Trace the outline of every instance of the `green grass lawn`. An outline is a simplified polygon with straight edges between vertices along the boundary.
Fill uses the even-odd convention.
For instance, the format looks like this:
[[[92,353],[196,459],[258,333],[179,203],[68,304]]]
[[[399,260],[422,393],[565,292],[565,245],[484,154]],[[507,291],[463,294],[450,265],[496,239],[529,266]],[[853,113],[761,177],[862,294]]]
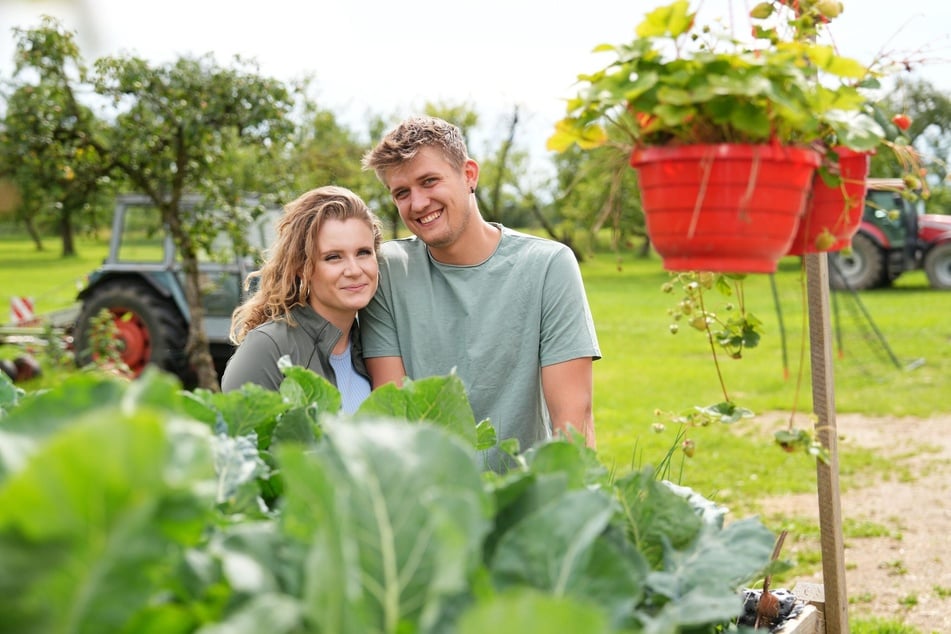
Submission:
[[[9,319],[10,300],[14,296],[33,297],[36,313],[40,314],[67,307],[76,301],[76,295],[85,283],[86,276],[100,265],[108,253],[108,237],[96,238],[80,237],[76,239],[77,256],[65,258],[61,257],[61,244],[54,238],[45,238],[43,251],[37,251],[34,244],[22,236],[2,235],[0,239],[0,309],[4,310],[0,322],[6,323]]]
[[[669,277],[656,256],[643,260],[629,253],[600,252],[581,264],[604,358],[595,363],[595,415],[601,460],[620,471],[649,464],[658,465],[679,442],[683,430],[669,423],[663,431],[655,431],[655,410],[679,411],[720,401],[723,397],[703,335],[687,327],[671,335],[668,311],[678,298],[660,290]],[[814,351],[804,336],[806,296],[798,259],[788,258],[773,277],[779,309],[769,275],[757,275],[746,278],[746,306],[762,320],[765,333],[759,346],[746,352],[741,360],[721,359],[728,391],[735,401],[757,413],[757,419],[690,429],[684,433],[697,445],[694,457],[687,459],[678,449],[671,453],[669,476],[728,506],[737,517],[756,512],[757,496],[816,491],[814,462],[805,453],[785,453],[772,442],[772,432],[790,425],[787,413],[796,407],[795,426],[812,431],[810,361]],[[951,292],[930,290],[922,271],[904,274],[893,288],[852,294],[831,293],[829,314],[834,400],[837,412],[918,417],[951,411],[944,380],[951,372]],[[79,238],[77,257],[61,259],[57,242],[50,238],[40,253],[25,238],[0,237],[0,300],[8,308],[11,295],[33,296],[39,314],[71,305],[87,274],[96,268],[107,252],[106,239]],[[849,448],[839,455],[842,488],[894,466],[871,452]],[[785,356],[780,321],[785,329]],[[801,367],[802,383],[796,388]]]
[[[703,334],[686,327],[671,335],[668,310],[679,299],[660,290],[669,277],[658,260],[603,253],[583,263],[583,271],[604,358],[595,363],[595,413],[600,453],[605,461],[623,470],[644,463],[657,464],[674,443],[679,430],[669,425],[663,433],[654,432],[655,410],[679,411],[724,400]],[[803,453],[787,454],[772,442],[771,431],[790,425],[789,416],[780,413],[797,409],[794,427],[812,431],[811,349],[803,316],[807,301],[798,258],[788,258],[774,277],[779,310],[769,275],[750,275],[745,282],[747,307],[762,320],[765,332],[759,346],[745,352],[741,360],[720,358],[731,399],[757,413],[759,420],[687,430],[697,453],[674,473],[687,484],[728,504],[744,506],[756,495],[815,489],[815,464]],[[902,276],[895,288],[859,293],[833,293],[830,297],[829,324],[836,411],[874,415],[925,416],[951,410],[941,379],[951,374],[951,324],[941,317],[951,311],[951,293],[930,289],[921,271]],[[844,486],[867,469],[887,467],[872,454],[843,455],[840,466]],[[785,329],[786,364],[784,360],[780,315]],[[681,459],[678,451],[674,463],[679,468]]]
[[[604,357],[595,363],[595,413],[600,453],[605,462],[622,471],[645,463],[658,464],[674,443],[680,430],[671,424],[661,433],[654,432],[655,410],[678,411],[723,400],[707,345],[701,333],[686,327],[671,335],[668,311],[679,298],[660,291],[669,276],[655,256],[644,260],[630,253],[601,252],[585,260],[582,269]],[[951,410],[941,379],[951,374],[951,324],[943,317],[951,313],[951,293],[929,289],[921,271],[902,276],[895,288],[859,293],[833,293],[829,314],[836,411],[878,415],[924,416]],[[728,391],[733,401],[756,412],[771,430],[789,426],[789,418],[778,413],[796,409],[795,427],[812,430],[810,362],[813,352],[803,335],[804,281],[797,258],[787,258],[774,277],[778,309],[769,275],[754,275],[746,278],[746,306],[762,320],[765,333],[759,346],[746,352],[741,360],[720,358]],[[736,502],[754,494],[812,486],[814,467],[804,453],[786,454],[773,444],[761,424],[742,421],[731,426],[718,425],[688,430],[698,450],[680,472],[680,451],[675,453],[673,476],[725,501]],[[23,237],[0,239],[0,301],[8,309],[11,295],[33,296],[39,314],[71,305],[87,274],[96,268],[107,252],[106,239],[78,238],[76,257],[61,259],[58,244],[52,237],[40,253]],[[875,456],[850,456],[842,462],[843,477],[875,464]],[[769,478],[773,471],[784,474],[784,478]],[[780,318],[785,330],[785,357]]]

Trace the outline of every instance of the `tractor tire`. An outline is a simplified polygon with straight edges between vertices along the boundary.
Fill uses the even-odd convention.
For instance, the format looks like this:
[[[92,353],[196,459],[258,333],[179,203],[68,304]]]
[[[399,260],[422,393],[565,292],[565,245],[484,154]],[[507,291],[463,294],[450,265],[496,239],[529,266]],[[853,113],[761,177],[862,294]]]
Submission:
[[[938,289],[951,289],[951,243],[944,243],[936,246],[931,249],[926,256],[924,262],[924,268],[931,287]]]
[[[84,367],[93,361],[91,343],[93,321],[104,308],[112,314],[119,334],[121,358],[131,371],[133,376],[138,377],[149,364],[154,365],[181,378],[185,377],[188,365],[185,344],[187,340],[187,325],[181,313],[171,301],[161,297],[146,285],[126,280],[119,280],[105,283],[94,291],[84,300],[81,311],[76,323],[75,344],[77,366]]]
[[[851,251],[847,256],[841,252],[831,253],[829,277],[831,288],[838,290],[863,290],[875,288],[882,286],[886,283],[886,254],[872,239],[862,233],[858,233],[852,237]]]

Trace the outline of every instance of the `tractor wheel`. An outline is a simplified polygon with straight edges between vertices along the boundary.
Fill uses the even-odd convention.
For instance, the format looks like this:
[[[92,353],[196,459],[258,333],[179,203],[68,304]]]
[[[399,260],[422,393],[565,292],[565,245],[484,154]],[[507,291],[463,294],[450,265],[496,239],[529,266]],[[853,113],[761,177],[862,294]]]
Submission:
[[[951,243],[944,243],[936,246],[931,249],[926,256],[924,262],[924,268],[930,284],[933,288],[940,289],[951,289]]]
[[[883,250],[878,247],[872,239],[861,233],[857,233],[852,240],[851,251],[847,256],[842,252],[830,253],[830,269],[829,276],[831,288],[839,290],[864,290],[882,286],[885,280],[886,262],[886,256]]]
[[[103,308],[111,313],[118,333],[121,358],[137,378],[150,363],[182,378],[185,374],[188,360],[184,349],[187,338],[187,325],[180,312],[171,301],[162,298],[143,284],[125,281],[107,283],[96,289],[85,299],[76,325],[75,346],[77,363],[81,368],[93,361],[92,338],[93,321]]]

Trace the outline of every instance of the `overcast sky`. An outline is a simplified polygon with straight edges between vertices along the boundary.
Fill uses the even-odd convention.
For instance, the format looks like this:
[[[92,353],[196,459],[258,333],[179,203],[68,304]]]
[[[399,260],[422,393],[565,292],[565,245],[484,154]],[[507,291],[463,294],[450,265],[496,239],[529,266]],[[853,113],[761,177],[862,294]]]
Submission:
[[[183,54],[213,53],[221,64],[237,54],[258,60],[263,74],[285,79],[314,74],[320,103],[334,111],[361,133],[366,113],[406,115],[420,108],[426,100],[470,103],[486,120],[519,104],[534,150],[543,151],[544,139],[562,113],[578,73],[592,71],[611,60],[611,54],[591,54],[596,44],[629,41],[636,23],[661,0],[588,0],[557,2],[550,0],[484,0],[467,4],[434,0],[271,0],[264,2],[237,0],[0,0],[0,78],[10,76],[13,46],[11,27],[35,27],[42,13],[59,17],[68,28],[76,31],[84,59],[89,62],[103,55],[133,53],[159,63]],[[951,91],[951,0],[844,0],[845,12],[832,24],[832,37],[842,53],[868,63],[884,52],[891,59],[928,60],[924,65],[914,63],[915,74]],[[731,0],[718,0],[704,0],[703,15],[721,16],[743,34],[749,31],[746,13],[755,0]]]

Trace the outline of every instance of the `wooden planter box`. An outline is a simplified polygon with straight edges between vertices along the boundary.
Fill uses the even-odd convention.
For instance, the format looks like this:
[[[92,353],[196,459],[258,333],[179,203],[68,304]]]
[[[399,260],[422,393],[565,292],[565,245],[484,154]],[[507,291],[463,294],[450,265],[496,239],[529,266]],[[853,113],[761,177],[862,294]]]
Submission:
[[[794,591],[797,598],[806,604],[799,614],[793,619],[787,621],[773,634],[825,634],[825,625],[823,617],[824,597],[824,592],[822,584],[798,583]]]
[[[787,621],[777,630],[772,634],[825,634],[825,629],[821,611],[815,606],[811,604],[807,604],[796,618]]]

